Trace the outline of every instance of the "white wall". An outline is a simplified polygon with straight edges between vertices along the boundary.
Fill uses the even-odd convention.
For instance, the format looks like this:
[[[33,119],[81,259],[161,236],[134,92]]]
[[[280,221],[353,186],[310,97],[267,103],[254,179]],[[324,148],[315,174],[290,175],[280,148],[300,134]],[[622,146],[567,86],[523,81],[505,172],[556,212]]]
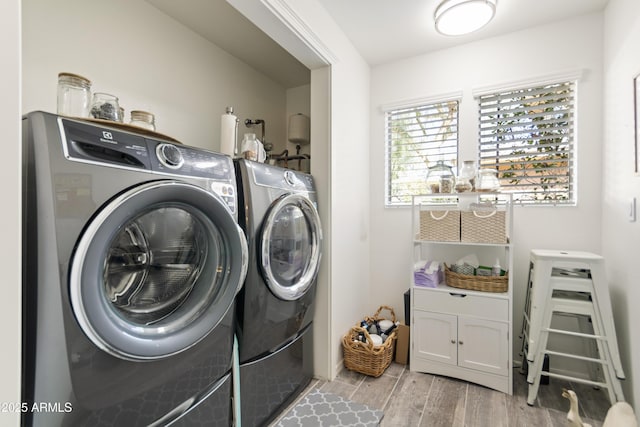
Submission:
[[[286,137],[285,118],[286,89],[180,24],[142,0],[115,0],[107,2],[94,0],[68,0],[63,3],[44,0],[23,0],[23,112],[39,109],[55,113],[57,74],[62,71],[78,73],[93,81],[93,91],[104,91],[118,96],[127,113],[134,108],[155,112],[157,130],[186,144],[214,150],[219,149],[220,117],[226,106],[233,106],[235,114],[241,119],[238,135],[253,131],[244,126],[244,118],[265,119],[268,140],[284,141]]]
[[[314,324],[317,338],[315,342],[315,375],[333,380],[342,362],[341,336],[362,316],[372,313],[372,305],[369,300],[370,241],[369,208],[369,67],[317,0],[253,0],[250,6],[239,0],[228,0],[312,70],[311,79],[311,154],[312,158],[311,171],[318,185],[319,207],[324,233],[323,261],[319,277],[319,286]],[[257,11],[267,4],[277,12],[277,16],[267,16]]]
[[[331,65],[330,82],[330,139],[328,143],[328,170],[316,174],[315,153],[312,158],[312,170],[317,179],[326,180],[330,201],[329,222],[324,225],[328,246],[329,277],[328,302],[330,309],[330,319],[317,319],[316,328],[328,327],[330,332],[328,347],[330,354],[328,378],[334,378],[342,360],[341,338],[360,317],[372,313],[372,306],[368,300],[370,263],[369,204],[369,67],[328,14],[315,0],[291,2],[292,6],[322,42],[335,56]],[[325,141],[313,141],[312,154],[316,145],[324,145]]]
[[[626,399],[634,406],[636,413],[640,413],[640,357],[640,335],[636,327],[640,322],[640,313],[637,304],[640,299],[640,290],[637,267],[640,256],[640,222],[628,222],[628,204],[630,197],[640,199],[640,175],[634,173],[634,121],[633,78],[640,73],[640,58],[637,53],[640,42],[640,3],[634,0],[610,0],[604,15],[604,146],[602,151],[604,167],[603,178],[603,254],[607,261],[610,290],[622,361],[627,379],[623,384]]]
[[[0,246],[0,255],[2,272],[2,297],[0,301],[0,333],[3,343],[0,355],[0,404],[20,403],[21,330],[20,325],[21,311],[21,183],[20,72],[20,0],[5,0],[0,3],[0,53],[3,59],[3,65],[0,69],[0,93],[4,94],[0,107],[0,130],[3,136],[3,166],[0,170],[0,178],[3,184],[2,192],[4,209],[0,210],[0,220],[3,225],[3,236],[4,244]],[[0,416],[0,426],[17,426],[19,422],[19,413],[1,411]]]
[[[340,339],[351,327],[365,316],[373,314],[380,304],[375,298],[371,280],[372,264],[370,254],[373,245],[372,238],[376,231],[370,227],[370,170],[369,159],[371,147],[369,143],[369,66],[355,53],[346,50],[344,60],[332,66],[331,165],[332,232],[333,238],[331,284],[332,293],[331,304],[332,309],[333,357],[336,373],[343,356]]]
[[[578,85],[577,173],[578,177],[578,204],[574,207],[515,207],[514,212],[514,314],[514,335],[520,332],[525,295],[529,252],[532,248],[560,248],[600,252],[600,235],[602,108],[602,14],[592,14],[521,31],[373,68],[371,78],[371,262],[370,278],[373,296],[379,303],[391,304],[402,318],[402,295],[409,286],[411,262],[410,208],[384,208],[384,116],[379,107],[385,104],[461,91],[463,95],[460,114],[460,160],[476,159],[477,107],[472,95],[472,89],[515,82],[573,70],[583,70],[584,74]],[[517,337],[513,341],[515,361],[521,346]]]

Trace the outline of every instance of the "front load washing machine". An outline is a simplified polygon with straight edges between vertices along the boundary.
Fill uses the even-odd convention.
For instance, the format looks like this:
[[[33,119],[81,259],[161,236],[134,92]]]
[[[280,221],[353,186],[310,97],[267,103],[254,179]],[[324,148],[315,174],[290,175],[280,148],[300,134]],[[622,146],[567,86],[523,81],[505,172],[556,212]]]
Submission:
[[[249,250],[249,266],[245,284],[237,299],[237,333],[239,345],[242,423],[246,427],[265,425],[299,394],[310,381],[312,373],[312,323],[315,292],[321,257],[322,230],[317,210],[316,189],[311,175],[261,163],[240,159],[235,162],[239,195],[239,221],[246,233]]]
[[[23,118],[23,236],[23,426],[96,426],[199,425],[227,427],[232,424],[231,377],[235,298],[246,274],[248,256],[245,236],[237,222],[237,199],[234,166],[229,157],[121,128],[109,123],[92,123],[35,111]]]

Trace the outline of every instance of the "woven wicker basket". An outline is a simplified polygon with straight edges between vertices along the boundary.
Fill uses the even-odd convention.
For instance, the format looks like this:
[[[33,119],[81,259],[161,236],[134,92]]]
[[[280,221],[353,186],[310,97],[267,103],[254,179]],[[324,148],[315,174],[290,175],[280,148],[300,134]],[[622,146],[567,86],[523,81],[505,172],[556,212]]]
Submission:
[[[471,290],[500,293],[508,291],[508,272],[503,276],[487,276],[467,275],[456,273],[450,270],[449,266],[445,265],[445,281],[447,285],[452,287]]]
[[[381,346],[373,346],[371,338],[367,330],[359,326],[353,326],[348,333],[343,336],[342,340],[344,359],[344,365],[347,369],[371,376],[378,377],[382,375],[393,359],[397,334],[395,328]],[[385,319],[379,315],[383,309],[389,310],[392,316],[391,320],[395,323],[396,319],[395,314],[391,308],[387,306],[381,306],[373,317],[367,317],[366,321],[379,320]],[[363,343],[357,339],[360,333],[364,334],[367,342]]]
[[[460,237],[462,242],[479,243],[489,243],[502,244],[507,243],[506,226],[506,215],[505,211],[495,210],[489,211],[463,211],[461,214],[461,231]]]
[[[438,241],[460,241],[460,211],[454,210],[420,210],[420,232],[419,236],[421,240]]]

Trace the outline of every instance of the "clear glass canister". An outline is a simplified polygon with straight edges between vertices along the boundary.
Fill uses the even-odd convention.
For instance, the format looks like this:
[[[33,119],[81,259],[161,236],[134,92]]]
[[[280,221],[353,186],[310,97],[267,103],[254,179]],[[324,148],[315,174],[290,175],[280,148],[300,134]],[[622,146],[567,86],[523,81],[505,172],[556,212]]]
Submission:
[[[479,192],[494,192],[499,191],[500,187],[500,183],[497,174],[498,174],[497,170],[493,169],[480,169],[477,176],[476,181],[476,190]]]
[[[258,161],[258,144],[255,133],[245,133],[241,145],[241,149],[242,157],[249,160]]]
[[[104,93],[94,93],[90,113],[93,118],[112,121],[122,121],[118,98],[116,96]]]
[[[62,115],[76,117],[89,117],[89,108],[91,100],[91,81],[80,75],[63,72],[58,74],[57,97],[57,114]]]
[[[471,160],[465,160],[459,174],[458,179],[459,181],[467,183],[472,187],[465,191],[473,191],[475,188],[475,179],[477,172],[475,161]],[[456,183],[456,187],[458,187],[458,183]]]
[[[456,178],[455,187],[455,191],[458,193],[470,192],[473,188],[471,181],[468,178],[460,176]]]
[[[451,166],[445,164],[444,161],[440,160],[433,166],[428,168],[428,171],[426,179],[428,191],[432,193],[452,193],[454,186],[455,178]]]
[[[131,119],[129,124],[152,131],[155,131],[155,118],[154,114],[145,111],[137,110],[132,110],[130,113]]]

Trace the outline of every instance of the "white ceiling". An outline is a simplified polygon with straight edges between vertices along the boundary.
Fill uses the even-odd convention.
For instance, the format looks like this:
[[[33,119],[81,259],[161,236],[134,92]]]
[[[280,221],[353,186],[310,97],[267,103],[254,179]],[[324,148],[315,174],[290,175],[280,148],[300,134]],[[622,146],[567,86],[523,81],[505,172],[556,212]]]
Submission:
[[[371,65],[376,65],[466,43],[584,14],[602,10],[609,0],[497,0],[496,16],[488,25],[472,34],[454,37],[444,36],[436,32],[433,20],[434,11],[442,0],[319,0],[364,58]]]
[[[224,0],[146,0],[147,2],[209,41],[266,75],[286,88],[290,88],[308,84],[310,80],[310,71],[301,63],[286,51]]]
[[[495,18],[484,28],[470,35],[454,37],[443,36],[435,31],[432,16],[441,0],[316,0],[322,4],[368,63],[372,66],[515,31],[571,17],[603,10],[609,0],[497,0],[497,10]],[[308,84],[310,80],[310,71],[224,0],[145,0],[211,42],[288,88]]]

